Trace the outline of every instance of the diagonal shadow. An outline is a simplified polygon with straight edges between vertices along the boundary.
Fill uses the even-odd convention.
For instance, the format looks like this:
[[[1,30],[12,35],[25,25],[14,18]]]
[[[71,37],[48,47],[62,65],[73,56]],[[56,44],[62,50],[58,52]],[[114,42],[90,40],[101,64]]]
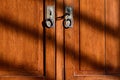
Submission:
[[[37,30],[26,28],[28,29],[24,28],[28,26],[25,26],[26,25],[22,23],[22,24],[16,21],[11,20],[4,16],[0,16],[0,23],[4,24],[2,25],[7,25],[7,27],[4,26],[4,28],[13,30],[17,31],[16,30],[21,33],[23,33],[27,36],[31,36],[33,38],[37,39],[41,39],[41,38],[37,36],[42,36],[42,34],[40,34]],[[98,20],[96,20],[88,16],[83,13],[83,15],[81,12],[81,19],[83,19],[83,20],[91,25],[95,25],[99,27],[92,27],[99,31],[103,31],[104,29],[100,27],[104,26],[103,23]],[[92,59],[87,56],[83,56],[81,57],[84,62],[87,63],[93,67],[96,66],[95,69],[102,70],[104,70],[104,65],[102,63],[99,65]],[[118,31],[115,31],[108,26],[110,25],[105,26],[109,29],[108,30],[106,29],[107,31],[106,32],[112,36],[114,37],[115,35],[115,38],[118,38],[119,35],[116,36],[116,33],[118,33]],[[2,62],[4,63],[0,63],[4,66],[0,68],[3,68],[7,69],[5,66],[8,64],[10,63],[8,62],[1,60],[1,62],[4,61]],[[78,55],[75,55],[75,59],[71,57],[72,60],[79,61],[79,59]],[[22,70],[27,72],[29,73],[27,74],[33,74],[34,76],[34,73],[29,72],[28,71],[29,68],[25,68],[25,70],[24,69]],[[75,53],[77,52],[67,46],[67,48],[69,51],[71,53],[71,51]],[[113,67],[111,65],[107,65],[108,67],[112,69]],[[60,42],[59,44],[59,48],[63,47]],[[72,56],[73,56],[73,54],[66,54]],[[11,65],[13,69],[13,67],[16,65]],[[54,36],[50,35],[51,38],[54,38],[52,37]],[[84,52],[80,52],[83,53],[84,55]],[[78,18],[76,17],[75,17],[76,19]],[[17,69],[16,66],[15,68]],[[31,25],[27,25],[29,26]]]
[[[1,69],[5,71],[7,71],[11,73],[12,71],[12,75],[7,76],[10,77],[8,76],[18,77],[16,76],[21,77],[19,76],[29,77],[33,80],[43,80],[46,78],[42,76],[39,74],[43,74],[41,72],[37,73],[39,72],[32,71],[32,68],[26,65],[16,66],[18,65],[16,65],[12,62],[4,60],[1,56],[0,58],[0,69]],[[1,77],[5,77],[6,75],[7,74],[3,75],[0,74]],[[51,79],[50,75],[48,78]],[[33,77],[30,77],[31,76]]]
[[[75,14],[74,13],[75,16],[74,17],[79,23],[79,17],[78,16],[80,15],[80,19],[81,20],[90,25],[92,25],[90,27],[102,33],[105,32],[107,33],[105,34],[112,36],[114,38],[115,38],[119,39],[120,35],[119,36],[120,32],[119,29],[116,29],[116,30],[110,27],[112,27],[112,26],[108,24],[106,24],[99,20],[95,19],[92,17],[91,17],[87,14],[83,12],[80,12],[80,14],[79,13],[79,11],[75,9],[74,10]],[[99,64],[96,64],[94,60],[93,60],[87,56],[84,56],[83,54],[82,59],[85,63],[89,62],[87,63],[95,68],[96,65],[98,67],[96,69],[100,70],[104,70],[105,68],[105,67],[102,63],[98,65]],[[113,67],[114,66],[110,65],[105,66],[110,69],[113,69]],[[58,4],[60,9],[61,9],[62,12],[63,8],[61,7],[62,3],[60,3]],[[76,57],[80,55],[78,55],[76,56],[75,54],[75,62],[76,60],[80,61],[78,59],[80,58]],[[69,50],[73,50],[69,48],[68,47],[70,46],[67,45],[67,49]],[[74,54],[77,52],[71,51],[70,51],[67,53],[71,52],[75,53]],[[71,56],[71,59],[73,55],[72,54],[70,55],[71,54],[67,54]],[[79,52],[82,53],[84,54],[84,52]],[[93,61],[93,65],[91,65],[92,63]],[[58,17],[59,19],[59,16]]]
[[[29,36],[35,39],[38,39],[40,35],[41,36],[43,35],[41,34],[40,33],[37,29],[32,28],[33,27],[28,24],[18,22],[14,20],[8,20],[10,19],[3,15],[0,15],[0,23],[5,26],[3,27],[7,30],[12,30],[19,33],[23,33],[27,36]],[[29,26],[30,28],[28,28]],[[1,27],[2,27],[2,26],[1,25]]]
[[[4,71],[8,71],[8,72],[12,73],[12,75],[10,74],[8,77],[26,77],[31,79],[34,80],[51,80],[54,78],[51,76],[47,75],[47,77],[46,77],[40,74],[43,74],[39,71],[31,71],[33,70],[30,66],[24,65],[18,66],[14,64],[14,62],[7,61],[1,58],[3,57],[0,57],[0,58],[0,71],[2,68],[2,72],[4,69]],[[7,74],[1,75],[0,73],[0,77],[7,77],[6,75]]]
[[[75,10],[73,11],[77,14],[73,14],[76,15],[76,16],[74,16],[77,21],[79,21],[79,18],[77,16],[79,16],[80,15],[80,18],[82,20],[86,23],[92,26],[89,26],[96,30],[100,32],[104,32],[105,30],[106,27],[106,34],[112,36],[114,38],[115,38],[119,39],[120,35],[119,36],[120,33],[118,29],[115,30],[111,28],[112,26],[108,24],[104,25],[106,24],[101,21],[96,19],[94,19],[94,18],[87,15],[86,13],[80,12],[81,14],[79,14],[79,11]],[[100,70],[104,70],[105,68],[105,67],[102,63],[98,65],[96,62],[87,56],[82,56],[83,61],[86,63],[88,62],[88,64],[92,66],[96,69]],[[80,55],[75,55],[75,60],[75,61],[79,61],[79,60],[78,56]],[[59,5],[59,7],[61,10],[62,12],[63,9],[61,5],[63,4],[61,3],[57,4]],[[71,52],[71,51],[71,49],[73,53],[75,54],[75,50],[74,52],[72,49],[68,48],[68,44],[67,47],[67,49],[70,51],[67,53]],[[105,66],[110,69],[113,69],[113,67],[114,66],[110,65]],[[73,54],[70,54],[72,55],[68,54],[66,55],[70,55],[72,59]],[[73,58],[72,60],[74,60]],[[97,67],[94,67],[95,66]]]
[[[77,9],[74,9],[74,14],[75,12],[74,16],[75,14],[74,18],[79,22],[79,17],[77,16],[80,16],[80,20],[83,20],[84,22],[90,24],[88,25],[92,25],[88,27],[91,27],[96,30],[100,32],[104,32],[104,28],[106,27],[106,34],[107,34],[115,38],[119,38],[120,37],[118,29],[114,30],[113,28],[112,30],[112,26],[108,24],[104,25],[106,24],[101,21],[96,19],[93,19],[95,18],[89,16],[89,15],[85,13],[80,11],[80,15],[79,12]],[[62,4],[64,3],[60,3],[58,4],[59,8],[59,10],[60,8],[62,12],[63,10]],[[38,1],[41,2],[41,0]],[[59,16],[56,17],[59,18]],[[97,27],[96,28],[96,26],[97,26]]]
[[[80,19],[84,21],[86,23],[92,26],[89,26],[96,30],[102,32],[104,32],[104,30],[105,32],[104,27],[106,27],[106,32],[106,34],[112,36],[114,38],[119,38],[120,37],[119,33],[120,33],[118,29],[115,30],[110,27],[113,27],[107,24],[106,26],[105,25],[105,24],[98,20],[96,20],[93,18],[88,16],[86,13],[80,12]],[[93,27],[96,26],[98,27]]]

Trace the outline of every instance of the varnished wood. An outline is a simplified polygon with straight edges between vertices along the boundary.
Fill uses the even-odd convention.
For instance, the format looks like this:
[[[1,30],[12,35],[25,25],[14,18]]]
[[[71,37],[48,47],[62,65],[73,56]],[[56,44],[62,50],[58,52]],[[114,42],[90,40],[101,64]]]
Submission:
[[[44,17],[43,10],[44,12],[43,4],[44,6],[43,1],[44,0],[39,0],[41,1],[37,0],[39,1],[35,3],[37,3],[36,6],[37,4],[36,13],[39,15],[37,19],[37,15],[36,18],[38,22],[37,27],[38,25],[38,30],[39,34],[40,34],[42,35],[38,35],[38,68],[39,72],[43,73],[42,74],[43,76],[45,72],[44,71],[45,66],[44,65],[40,66],[42,65],[40,64],[45,64],[44,57],[45,59],[44,52],[44,48],[43,50],[44,46],[44,42],[43,39],[44,41],[43,36],[43,25],[41,24],[44,19],[43,15]]]
[[[113,0],[115,1],[110,0],[106,0],[106,62],[107,60],[106,65],[110,65],[112,67],[107,66],[107,73],[110,73],[108,74],[113,73],[111,74],[116,73],[116,74],[120,73],[120,1],[118,0]]]
[[[79,70],[83,72],[80,72],[84,74],[84,70],[86,74],[87,70],[89,72],[91,71],[92,73],[97,72],[99,75],[99,72],[104,74],[105,70],[105,42],[105,23],[104,23],[105,21],[104,14],[105,16],[104,11],[104,0],[81,0],[80,3],[80,61]],[[94,22],[92,22],[92,19],[96,20],[94,21],[99,21],[101,22],[103,26],[98,26],[101,24],[97,24]],[[102,29],[102,31],[96,30],[96,27],[101,27]],[[84,58],[88,59],[87,58],[87,57],[93,60],[90,60],[86,62]],[[96,70],[97,66],[102,66],[101,68],[102,70],[97,69]],[[96,64],[92,64],[93,62],[91,61],[95,61]],[[83,58],[82,57],[82,56],[87,56]]]
[[[64,42],[65,48],[65,78],[66,80],[71,79],[72,76],[70,76],[74,74],[73,71],[73,64],[71,63],[75,60],[73,59],[74,57],[75,50],[74,52],[75,48],[75,42],[74,44],[75,40],[75,35],[74,31],[76,26],[73,26],[73,28],[64,29],[64,40],[65,44]],[[74,2],[75,4],[74,0],[64,0],[64,5],[65,7],[69,6],[74,7]],[[74,12],[73,15],[75,15]],[[77,1],[76,4],[78,3]]]
[[[65,33],[65,39],[66,37],[72,40],[71,41],[67,40],[65,44],[68,45],[68,41],[71,46],[69,49],[73,49],[68,53],[68,46],[64,49],[67,50],[67,51],[65,54],[68,56],[64,58],[67,61],[65,66],[67,71],[65,72],[68,73],[66,79],[68,79],[68,77],[72,80],[87,80],[85,79],[91,80],[95,78],[91,78],[91,79],[87,76],[95,76],[97,80],[101,78],[96,75],[104,75],[105,73],[105,38],[105,13],[104,0],[80,0],[80,2],[77,1],[75,2],[80,4],[73,4],[75,5],[73,6],[78,8],[75,8],[75,12],[74,16],[76,23],[75,21],[74,27],[76,27],[77,28],[73,28],[73,33],[69,35],[69,38],[68,37],[67,29]],[[70,54],[74,54],[75,55],[73,59],[71,56],[73,56]],[[74,37],[74,39],[72,39],[71,38],[70,36]],[[102,79],[105,79],[103,78],[105,77],[101,76]],[[80,21],[79,20],[79,15],[80,17]],[[79,9],[80,10],[80,14],[79,11]],[[79,24],[79,22],[80,23],[80,27]],[[71,42],[72,44],[72,45],[70,44]],[[97,24],[100,23],[102,24]],[[69,67],[72,66],[74,67]],[[80,9],[79,8],[80,5]],[[99,28],[97,28],[98,26]],[[98,29],[100,28],[100,30]],[[68,58],[68,62],[67,60]],[[74,36],[75,34],[75,37]]]
[[[56,22],[56,80],[64,80],[64,53],[63,49],[64,51],[63,42],[63,36],[64,38],[63,31],[63,26],[62,22],[63,24],[63,19],[61,19],[57,18],[64,15],[63,12],[64,11],[63,6],[63,0],[57,0],[56,5],[56,17],[57,15]]]
[[[98,80],[96,79],[105,80],[119,80],[120,78],[119,74],[120,72],[119,50],[120,40],[119,41],[120,35],[120,30],[119,26],[120,16],[119,18],[120,12],[120,1],[118,0],[10,0],[12,1],[6,0],[0,0],[0,57],[0,80],[56,80],[85,80]],[[54,5],[56,9],[55,10],[56,16],[56,23],[55,27],[51,28],[46,28],[42,23],[44,19],[45,15],[44,11],[47,6],[51,6]],[[72,28],[65,29],[62,24],[63,20],[57,18],[64,15],[65,6],[72,6],[73,8],[74,24]]]
[[[21,76],[22,80],[29,80],[30,78],[24,77],[22,76],[27,76],[31,77],[31,80],[37,80],[38,79],[34,77],[37,76],[42,77],[43,75],[43,46],[42,41],[43,39],[42,34],[43,36],[42,29],[42,24],[39,22],[42,22],[43,13],[40,13],[39,15],[39,8],[40,3],[37,2],[39,1],[31,0],[10,0],[12,1],[6,0],[1,0],[0,3],[1,3],[0,10],[0,45],[0,68],[0,80],[16,80],[20,80],[20,78],[16,76]],[[11,77],[14,76],[13,78],[8,78],[6,79],[5,76]],[[42,5],[41,7],[41,11],[43,11],[42,9]],[[43,4],[42,1],[41,4]],[[39,79],[41,79],[40,77]]]
[[[49,80],[54,80],[55,78],[55,27],[51,27],[53,28],[45,28],[45,53],[46,57],[45,55],[46,59],[46,74],[45,72],[46,76],[46,79]],[[55,6],[55,0],[45,0],[45,8],[48,6]],[[47,77],[49,76],[52,78]]]

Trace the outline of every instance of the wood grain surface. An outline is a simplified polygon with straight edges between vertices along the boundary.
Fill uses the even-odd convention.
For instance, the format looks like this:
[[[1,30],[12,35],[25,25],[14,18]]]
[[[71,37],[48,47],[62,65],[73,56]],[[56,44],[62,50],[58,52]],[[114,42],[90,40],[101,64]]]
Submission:
[[[56,80],[64,80],[64,76],[65,78],[64,73],[64,41],[63,43],[64,39],[63,28],[64,30],[63,23],[63,19],[57,17],[60,17],[64,15],[63,11],[64,12],[63,4],[63,0],[57,0],[56,3]]]
[[[120,61],[119,57],[120,49],[119,51],[120,45],[120,22],[119,24],[120,18],[120,1],[118,0],[0,0],[0,80],[119,80],[120,78],[119,73],[120,75]],[[42,23],[45,19],[45,10],[47,6],[55,6],[55,19],[56,17],[55,27],[49,28],[45,27]],[[57,18],[64,15],[66,6],[70,6],[73,7],[73,12],[74,24],[72,28],[65,29],[63,25],[63,18]]]
[[[46,64],[46,76],[47,80],[52,80],[55,79],[55,27],[51,27],[53,28],[45,28],[45,50]],[[48,6],[55,6],[55,0],[45,0],[45,8]],[[49,76],[52,78],[49,79],[48,75]]]
[[[41,5],[41,9],[39,8],[40,4],[43,4],[41,1],[41,3],[37,1],[31,0],[14,0],[8,1],[10,0],[1,0],[0,3],[0,43],[0,80],[39,80],[43,78],[37,78],[37,76],[43,77],[43,39],[42,34],[43,36],[43,28],[41,23],[43,19],[43,13],[39,13],[41,12],[39,10],[43,11],[42,5]],[[4,78],[7,76],[8,76],[8,78]],[[28,77],[31,76],[31,78]],[[20,77],[17,77],[18,76]]]

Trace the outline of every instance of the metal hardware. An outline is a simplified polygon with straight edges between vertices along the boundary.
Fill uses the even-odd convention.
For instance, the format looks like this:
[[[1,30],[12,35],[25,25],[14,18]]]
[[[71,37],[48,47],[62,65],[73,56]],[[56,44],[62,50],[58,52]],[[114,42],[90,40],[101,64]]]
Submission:
[[[54,27],[55,25],[55,7],[53,6],[47,6],[46,9],[45,21],[46,27],[51,28],[49,27]]]
[[[73,8],[71,7],[67,7],[65,8],[65,12],[66,16],[65,14],[65,20],[64,18],[63,24],[65,28],[69,28],[73,27]]]

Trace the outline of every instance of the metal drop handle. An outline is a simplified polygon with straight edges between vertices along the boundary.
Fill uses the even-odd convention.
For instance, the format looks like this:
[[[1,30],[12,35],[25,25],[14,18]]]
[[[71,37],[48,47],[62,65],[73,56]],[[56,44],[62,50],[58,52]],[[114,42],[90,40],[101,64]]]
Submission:
[[[46,19],[45,24],[47,25],[45,26],[49,28],[55,25],[54,24],[54,23],[52,19]]]
[[[46,17],[45,15],[46,20],[45,18],[45,23],[46,27],[50,28],[55,26],[55,7],[53,6],[47,6],[46,11]]]
[[[65,28],[69,28],[73,27],[73,11],[72,7],[66,7],[65,10],[65,16],[63,21],[63,25]]]
[[[65,28],[70,28],[72,25],[72,20],[70,19],[65,19],[63,22]]]

